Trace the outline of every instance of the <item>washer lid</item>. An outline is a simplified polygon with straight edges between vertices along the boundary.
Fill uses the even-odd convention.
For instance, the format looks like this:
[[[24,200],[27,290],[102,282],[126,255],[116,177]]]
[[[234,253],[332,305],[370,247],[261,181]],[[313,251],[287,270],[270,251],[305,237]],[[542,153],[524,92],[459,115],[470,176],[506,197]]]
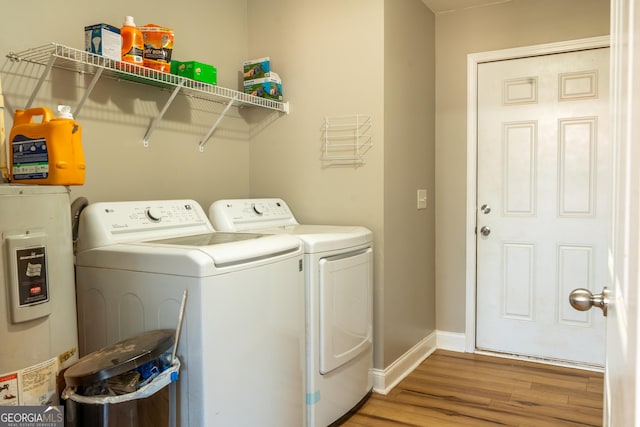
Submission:
[[[76,268],[105,268],[133,272],[144,272],[201,278],[243,269],[260,267],[258,266],[291,257],[300,256],[303,252],[303,242],[292,235],[265,234],[255,238],[250,238],[251,233],[222,233],[221,238],[233,238],[234,240],[219,244],[205,244],[212,238],[217,238],[208,234],[202,235],[191,235],[168,237],[161,240],[122,243],[77,252],[76,261]]]
[[[107,379],[134,369],[157,358],[173,346],[175,330],[164,329],[144,332],[84,356],[80,360],[65,371],[64,376],[66,383],[71,386],[89,385],[101,380]]]
[[[202,234],[189,236],[183,236],[164,239],[153,240],[144,242],[144,243],[157,244],[162,244],[192,246],[197,247],[214,245],[240,241],[259,238],[264,236],[264,234],[250,233],[213,232],[215,233]]]

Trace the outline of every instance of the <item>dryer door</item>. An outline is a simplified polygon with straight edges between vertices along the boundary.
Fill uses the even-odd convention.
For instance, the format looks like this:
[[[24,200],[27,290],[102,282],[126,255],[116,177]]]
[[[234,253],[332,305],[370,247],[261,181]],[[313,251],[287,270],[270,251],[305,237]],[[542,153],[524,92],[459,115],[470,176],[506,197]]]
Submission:
[[[319,321],[320,337],[320,374],[326,374],[355,358],[359,354],[370,347],[372,343],[372,304],[373,282],[373,255],[371,247],[366,250],[324,258],[319,262],[320,276],[320,317]]]

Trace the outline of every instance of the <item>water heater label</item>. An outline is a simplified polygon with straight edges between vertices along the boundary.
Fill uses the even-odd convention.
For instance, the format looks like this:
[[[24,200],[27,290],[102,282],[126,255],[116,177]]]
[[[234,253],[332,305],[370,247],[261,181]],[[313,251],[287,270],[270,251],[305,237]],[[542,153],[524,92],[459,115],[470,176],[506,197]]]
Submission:
[[[46,259],[46,248],[42,246],[25,249],[20,249],[16,251],[16,260],[19,291],[18,289],[19,306],[22,307],[49,301],[49,292],[47,280]]]
[[[14,180],[35,179],[47,178],[49,174],[49,157],[45,138],[37,138],[33,139],[20,135],[16,135],[12,142],[12,174]]]
[[[21,422],[15,418],[15,422],[3,423],[2,414],[7,414],[1,410],[10,407],[20,407],[26,410],[26,406],[45,405],[59,405],[59,395],[57,389],[57,379],[60,369],[58,358],[54,357],[33,365],[28,366],[13,372],[4,373],[0,372],[0,427],[11,426],[35,427],[42,426],[56,427],[64,425],[50,422],[37,423],[35,419],[22,418]]]
[[[8,270],[11,322],[16,323],[24,322],[47,316],[51,313],[51,307],[47,253],[47,235],[34,229],[13,235],[9,234],[4,236],[6,263]]]

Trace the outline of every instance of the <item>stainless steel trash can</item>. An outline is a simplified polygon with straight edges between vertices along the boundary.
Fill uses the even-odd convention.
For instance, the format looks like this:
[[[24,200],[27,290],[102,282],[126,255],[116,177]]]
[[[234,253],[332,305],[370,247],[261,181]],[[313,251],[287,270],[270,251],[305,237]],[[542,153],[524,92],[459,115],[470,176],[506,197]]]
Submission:
[[[87,355],[66,370],[64,376],[67,386],[62,395],[65,402],[65,427],[158,427],[175,425],[175,382],[178,378],[180,363],[178,359],[170,360],[175,331],[166,329],[149,331],[142,333]]]

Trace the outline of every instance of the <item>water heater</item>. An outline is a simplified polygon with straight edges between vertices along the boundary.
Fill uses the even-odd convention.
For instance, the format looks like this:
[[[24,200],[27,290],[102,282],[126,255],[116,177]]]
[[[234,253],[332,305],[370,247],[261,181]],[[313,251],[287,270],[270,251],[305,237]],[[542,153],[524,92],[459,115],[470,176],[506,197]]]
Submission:
[[[59,405],[59,391],[62,370],[78,360],[75,288],[69,190],[65,187],[0,184],[0,405]]]

